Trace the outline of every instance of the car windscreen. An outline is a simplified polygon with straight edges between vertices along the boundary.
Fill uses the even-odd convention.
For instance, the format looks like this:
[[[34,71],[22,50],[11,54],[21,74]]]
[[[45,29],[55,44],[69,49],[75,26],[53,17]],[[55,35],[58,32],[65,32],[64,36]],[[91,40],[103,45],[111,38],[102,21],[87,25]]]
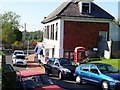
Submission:
[[[39,75],[26,77],[22,78],[23,84],[23,88],[25,89],[34,88],[38,87],[45,86],[53,85],[54,84],[50,78],[45,74],[41,75]]]
[[[97,65],[99,70],[103,73],[117,73],[118,71],[116,68],[111,65],[106,65],[102,64],[104,65]]]
[[[16,55],[17,54],[25,54],[22,52],[15,52],[14,54]]]
[[[60,64],[63,66],[72,65],[72,62],[68,60],[60,60]]]
[[[16,56],[16,59],[25,59],[25,56]]]

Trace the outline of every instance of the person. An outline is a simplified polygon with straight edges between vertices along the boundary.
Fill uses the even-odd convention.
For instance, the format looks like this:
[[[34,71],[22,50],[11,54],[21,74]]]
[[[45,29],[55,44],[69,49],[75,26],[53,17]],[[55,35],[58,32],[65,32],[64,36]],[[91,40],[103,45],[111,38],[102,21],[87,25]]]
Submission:
[[[34,62],[38,62],[38,55],[37,53],[34,57]]]

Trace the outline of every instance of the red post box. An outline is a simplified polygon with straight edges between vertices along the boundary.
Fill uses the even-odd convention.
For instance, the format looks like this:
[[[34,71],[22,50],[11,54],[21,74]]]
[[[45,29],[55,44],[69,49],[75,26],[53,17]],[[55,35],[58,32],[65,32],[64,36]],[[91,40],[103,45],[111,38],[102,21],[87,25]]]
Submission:
[[[85,59],[85,48],[83,47],[76,47],[74,51],[74,61],[76,62],[80,62]]]

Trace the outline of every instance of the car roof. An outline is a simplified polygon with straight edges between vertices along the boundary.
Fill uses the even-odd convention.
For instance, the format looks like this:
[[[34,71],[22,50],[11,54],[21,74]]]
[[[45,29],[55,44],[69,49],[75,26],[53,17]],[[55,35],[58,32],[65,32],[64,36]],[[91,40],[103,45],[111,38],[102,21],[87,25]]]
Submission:
[[[70,60],[67,58],[50,58],[48,59],[53,59],[64,60]]]
[[[16,50],[13,52],[25,52],[21,50],[20,50]]]
[[[109,65],[111,64],[101,63],[92,63],[90,64],[101,65]]]
[[[25,54],[16,54],[16,56],[25,56]]]
[[[101,63],[83,63],[86,64],[90,64],[101,65],[109,65],[111,64]],[[83,65],[82,63],[81,65]]]
[[[43,72],[30,70],[20,70],[22,71],[18,71],[17,74],[18,75],[22,76],[23,77],[33,76],[42,74],[46,74]]]

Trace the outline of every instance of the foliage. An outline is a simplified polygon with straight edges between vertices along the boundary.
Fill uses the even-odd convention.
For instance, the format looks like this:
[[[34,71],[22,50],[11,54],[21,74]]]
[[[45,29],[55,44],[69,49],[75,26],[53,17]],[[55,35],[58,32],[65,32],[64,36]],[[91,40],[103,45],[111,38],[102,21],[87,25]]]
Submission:
[[[28,44],[28,40],[29,42],[29,48],[32,49],[36,46],[33,45],[34,42],[42,42],[43,40],[43,32],[39,30],[39,31],[32,32],[28,32],[24,31],[22,33],[23,38],[22,39],[23,43],[23,47],[26,48],[27,48]]]
[[[2,42],[4,45],[8,45],[12,44],[16,41],[21,41],[22,39],[22,33],[23,32],[19,31],[20,24],[19,26],[19,20],[20,16],[13,12],[5,12],[4,14],[0,16],[0,20],[2,24],[1,27],[2,33],[1,37],[2,35]]]

